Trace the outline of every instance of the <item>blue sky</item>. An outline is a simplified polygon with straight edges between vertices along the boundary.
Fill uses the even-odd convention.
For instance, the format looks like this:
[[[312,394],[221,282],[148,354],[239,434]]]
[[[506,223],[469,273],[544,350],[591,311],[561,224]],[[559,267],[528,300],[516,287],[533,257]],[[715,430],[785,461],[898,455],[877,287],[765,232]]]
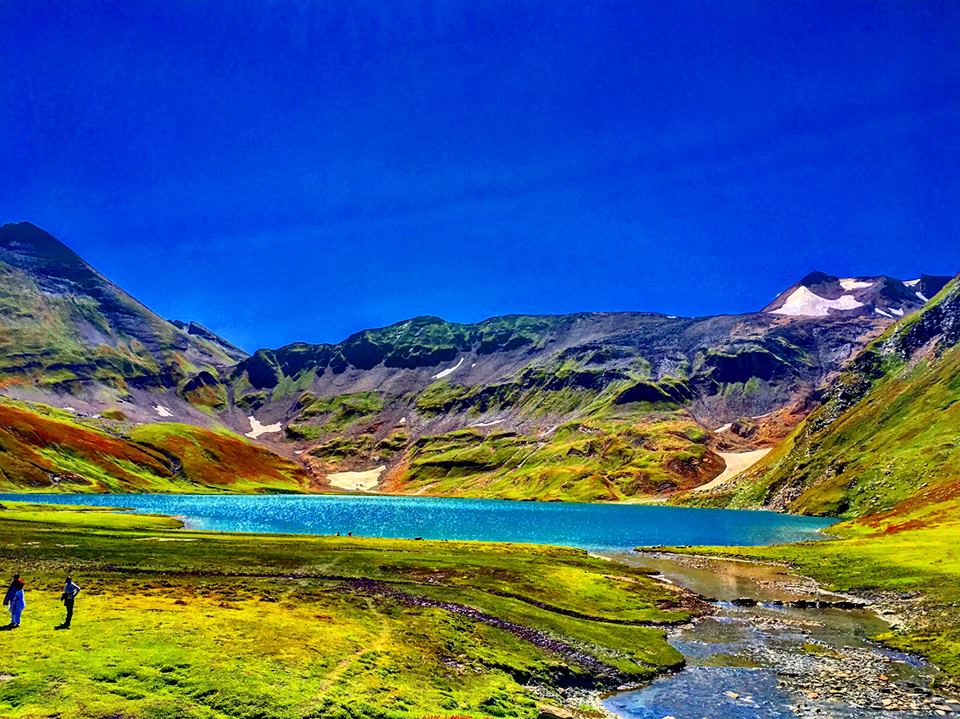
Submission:
[[[511,312],[549,313],[588,310],[653,310],[686,315],[753,310],[810,270],[909,277],[960,271],[960,50],[960,3],[942,2],[528,2],[215,2],[56,2],[0,0],[4,45],[0,60],[0,221],[29,220],[52,232],[122,286],[165,316],[198,320],[248,349],[296,341],[337,341],[353,331],[427,313],[465,322]]]

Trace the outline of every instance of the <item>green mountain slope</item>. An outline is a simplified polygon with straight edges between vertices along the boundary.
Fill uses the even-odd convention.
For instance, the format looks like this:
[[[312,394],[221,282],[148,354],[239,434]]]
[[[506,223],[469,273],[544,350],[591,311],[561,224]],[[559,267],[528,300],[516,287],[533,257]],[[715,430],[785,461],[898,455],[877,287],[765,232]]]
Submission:
[[[200,326],[165,321],[100,274],[54,237],[27,222],[0,226],[0,384],[34,386],[54,392],[75,393],[92,386],[105,388],[114,396],[124,396],[131,387],[173,389],[204,369],[215,372],[244,358],[246,354]]]
[[[953,499],[960,491],[960,279],[953,281],[921,311],[895,325],[858,355],[847,370],[830,386],[820,406],[762,462],[740,477],[736,485],[708,501],[736,507],[763,506],[805,513],[854,517],[891,511],[906,513]]]
[[[616,501],[665,494],[699,485],[722,470],[723,460],[707,446],[708,434],[682,413],[649,413],[640,420],[592,419],[567,422],[546,438],[508,432],[483,433],[468,429],[417,439],[403,457],[403,463],[384,485],[384,490],[409,493],[521,499],[536,498],[543,501]]]

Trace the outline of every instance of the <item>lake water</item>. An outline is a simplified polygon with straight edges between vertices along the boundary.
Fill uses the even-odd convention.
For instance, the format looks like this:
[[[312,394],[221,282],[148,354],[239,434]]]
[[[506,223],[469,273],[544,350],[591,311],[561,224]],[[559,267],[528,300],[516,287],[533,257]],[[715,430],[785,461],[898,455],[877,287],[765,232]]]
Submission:
[[[594,550],[617,550],[656,545],[755,545],[816,539],[833,520],[763,512],[681,508],[665,506],[522,502],[495,500],[383,496],[286,495],[179,495],[1,494],[0,501],[30,501],[75,505],[111,506],[182,517],[190,529],[326,535],[351,532],[356,536],[520,542],[571,546]]]

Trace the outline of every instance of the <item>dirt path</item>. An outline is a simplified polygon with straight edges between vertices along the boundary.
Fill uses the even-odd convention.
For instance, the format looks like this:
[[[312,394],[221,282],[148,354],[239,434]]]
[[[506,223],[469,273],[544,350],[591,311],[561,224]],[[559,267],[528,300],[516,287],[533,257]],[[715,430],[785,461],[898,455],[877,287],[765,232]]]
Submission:
[[[368,653],[381,650],[385,645],[391,633],[389,629],[384,628],[377,637],[375,641],[371,644],[363,646],[351,655],[340,661],[326,676],[320,687],[320,691],[324,693],[328,692],[347,670]]]

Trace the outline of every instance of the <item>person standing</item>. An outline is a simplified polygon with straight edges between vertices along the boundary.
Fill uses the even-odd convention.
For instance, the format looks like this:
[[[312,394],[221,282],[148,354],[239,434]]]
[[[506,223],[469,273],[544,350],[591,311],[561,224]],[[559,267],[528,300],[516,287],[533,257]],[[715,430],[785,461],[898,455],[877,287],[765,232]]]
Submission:
[[[66,609],[66,616],[64,621],[59,628],[70,628],[74,610],[74,604],[76,597],[81,591],[80,587],[74,583],[71,577],[67,577],[65,587],[61,597]]]
[[[11,621],[9,625],[11,629],[19,627],[22,613],[25,607],[24,589],[25,585],[19,574],[14,574],[13,579],[6,593],[3,601],[3,605],[8,607],[11,617]]]

